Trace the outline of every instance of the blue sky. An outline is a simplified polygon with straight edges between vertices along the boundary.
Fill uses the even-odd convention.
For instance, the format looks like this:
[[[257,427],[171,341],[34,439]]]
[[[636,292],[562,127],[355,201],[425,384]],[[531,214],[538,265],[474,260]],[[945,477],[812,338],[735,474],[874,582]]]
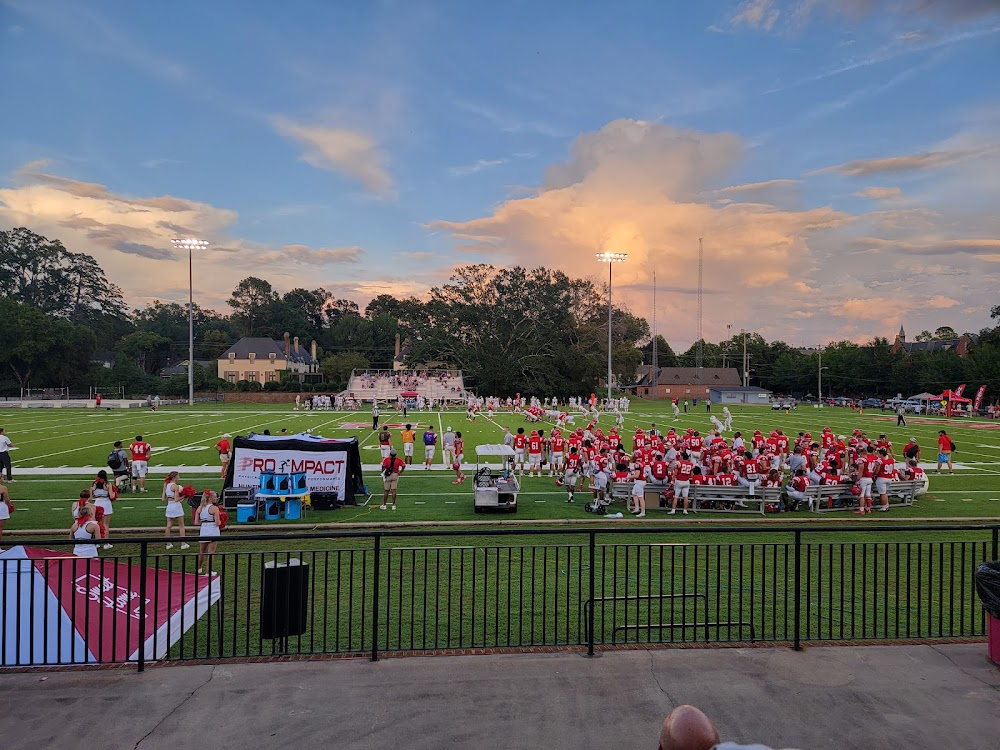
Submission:
[[[649,315],[652,270],[663,287],[657,315],[675,346],[693,340],[693,255],[701,235],[706,247],[706,336],[719,339],[729,323],[799,344],[891,334],[905,318],[909,327],[975,330],[987,323],[1000,256],[1000,226],[992,211],[1000,192],[1000,3],[995,0],[751,0],[744,2],[390,2],[356,3],[187,2],[161,3],[0,0],[0,65],[8,114],[0,122],[0,226],[25,225],[98,258],[132,304],[186,297],[186,270],[170,250],[169,239],[179,233],[204,235],[214,246],[199,262],[196,296],[221,310],[231,288],[245,275],[264,275],[279,289],[321,286],[361,302],[382,291],[419,295],[465,262],[554,266],[576,275],[599,275],[592,252],[612,247],[632,253],[619,273],[621,299],[639,314]]]

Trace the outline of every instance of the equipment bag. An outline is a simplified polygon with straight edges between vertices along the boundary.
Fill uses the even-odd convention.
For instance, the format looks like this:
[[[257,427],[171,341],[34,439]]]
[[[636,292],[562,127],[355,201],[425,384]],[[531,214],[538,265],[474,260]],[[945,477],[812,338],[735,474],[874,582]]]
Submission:
[[[988,561],[980,564],[975,574],[975,583],[976,589],[986,611],[1000,620],[1000,561]]]

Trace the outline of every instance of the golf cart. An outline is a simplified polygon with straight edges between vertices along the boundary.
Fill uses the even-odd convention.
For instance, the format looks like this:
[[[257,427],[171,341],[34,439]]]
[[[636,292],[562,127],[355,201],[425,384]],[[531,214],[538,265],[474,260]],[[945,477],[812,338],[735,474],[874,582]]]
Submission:
[[[504,509],[514,513],[517,508],[517,494],[521,488],[513,470],[515,453],[511,446],[499,444],[487,444],[476,446],[477,464],[473,484],[475,493],[474,510],[479,513],[486,509]]]

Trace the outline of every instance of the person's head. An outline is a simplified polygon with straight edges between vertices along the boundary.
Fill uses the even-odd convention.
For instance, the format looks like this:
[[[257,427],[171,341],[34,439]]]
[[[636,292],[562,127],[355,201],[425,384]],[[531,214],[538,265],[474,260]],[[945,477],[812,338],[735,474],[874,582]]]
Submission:
[[[142,439],[143,441],[142,435],[136,435],[135,440],[137,442],[142,442]]]
[[[917,439],[914,437],[912,437],[909,439],[909,443],[914,445],[917,443]]]
[[[742,432],[737,430],[734,436],[736,438],[741,438],[742,436]]]
[[[749,460],[753,458],[753,453],[750,451],[745,451],[744,453],[744,457]]]
[[[796,445],[793,450],[793,453],[797,455],[801,455],[802,451],[802,449],[800,445]]]
[[[918,466],[918,461],[914,458],[910,458],[912,459],[908,459],[907,463],[909,467],[914,468]]]
[[[868,454],[872,454],[876,451],[875,450],[874,446],[870,445],[867,448],[867,452]]]
[[[218,501],[218,495],[214,491],[206,489],[202,494],[200,506],[203,507],[214,504]]]
[[[452,432],[452,428],[453,427],[449,426],[446,428],[446,432],[450,433]]]
[[[945,430],[940,430],[939,433],[940,436],[943,436],[947,434]],[[1,430],[0,432],[2,432]]]
[[[389,453],[390,458],[394,458],[398,455],[396,450],[395,449],[391,449]]]
[[[689,705],[682,705],[674,708],[664,721],[661,729],[658,750],[708,750],[720,742],[720,736],[711,721],[701,710]]]
[[[406,423],[405,425],[405,429],[407,430],[411,430],[412,428],[412,427],[411,423]]]
[[[462,433],[461,431],[457,431],[455,434],[455,437],[459,439],[463,438],[462,437]]]
[[[104,483],[108,481],[107,472],[102,469],[97,472],[96,482],[100,483]]]
[[[118,449],[122,448],[122,441],[119,440],[114,442],[114,448]]]
[[[270,436],[271,434],[270,430],[268,429],[264,429],[263,431],[263,435]]]
[[[77,524],[82,525],[91,519],[92,511],[91,506],[82,503],[77,510]]]
[[[700,476],[702,473],[701,467],[700,466],[696,466],[693,471],[693,474],[696,475]]]
[[[179,479],[179,471],[174,470],[168,473],[164,481],[166,485]]]
[[[796,472],[796,476],[805,476],[805,469],[799,468]]]
[[[431,425],[428,426],[428,431],[432,433],[434,432],[433,426]]]
[[[780,474],[778,470],[772,468],[769,472],[768,476],[771,481],[777,480],[779,478]]]
[[[91,497],[91,493],[89,489],[84,489],[80,491],[79,496],[80,500],[84,502],[88,501]]]

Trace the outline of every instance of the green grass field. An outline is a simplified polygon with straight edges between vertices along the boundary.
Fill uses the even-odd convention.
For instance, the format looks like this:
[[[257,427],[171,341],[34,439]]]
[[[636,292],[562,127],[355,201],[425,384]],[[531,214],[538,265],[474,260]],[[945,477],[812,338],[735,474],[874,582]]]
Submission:
[[[80,489],[87,487],[118,438],[127,445],[139,433],[154,446],[148,494],[126,494],[117,502],[112,528],[158,528],[163,526],[163,510],[158,496],[165,467],[179,467],[184,481],[200,488],[222,488],[218,474],[198,468],[218,465],[214,445],[225,431],[234,435],[286,428],[291,434],[310,428],[313,433],[331,437],[357,436],[364,464],[377,464],[379,455],[368,412],[295,412],[288,406],[250,405],[198,405],[166,408],[154,413],[146,410],[11,409],[0,413],[0,423],[17,446],[12,454],[15,482],[9,487],[18,510],[7,524],[8,534],[23,529],[67,529],[70,523],[69,508]],[[804,430],[817,434],[828,424],[840,435],[859,427],[872,436],[884,431],[898,448],[914,436],[922,446],[924,462],[934,459],[937,431],[944,426],[958,445],[955,475],[931,475],[930,491],[911,508],[895,510],[878,521],[955,518],[998,518],[1000,511],[1000,422],[909,418],[907,427],[896,428],[894,415],[868,412],[861,416],[848,409],[803,407],[788,415],[760,407],[732,407],[735,427],[747,431],[780,427],[790,436]],[[473,513],[471,480],[460,486],[452,485],[453,473],[413,467],[401,477],[398,511],[379,511],[376,501],[367,507],[308,514],[308,523],[448,521],[472,521],[562,519],[593,520],[579,502],[569,506],[551,478],[523,478],[517,515],[481,516]],[[503,426],[528,426],[521,417],[502,412],[491,422],[482,414],[474,425],[467,421],[464,411],[409,413],[418,434],[430,423],[440,432],[449,426],[465,434],[467,462],[474,459],[474,445],[501,441]],[[709,416],[701,406],[674,423],[667,404],[635,401],[625,424],[626,431],[656,423],[661,429],[694,427],[705,433],[711,427]],[[365,471],[366,482],[374,495],[381,496],[381,478],[374,469]],[[767,516],[769,522],[793,522],[816,516],[802,513]],[[748,521],[748,516],[711,515],[732,524]],[[401,414],[385,410],[382,422],[402,423]],[[841,513],[824,516],[846,522],[868,523]],[[645,521],[660,525],[669,519],[656,511]],[[396,445],[400,448],[398,429],[393,429]]]

